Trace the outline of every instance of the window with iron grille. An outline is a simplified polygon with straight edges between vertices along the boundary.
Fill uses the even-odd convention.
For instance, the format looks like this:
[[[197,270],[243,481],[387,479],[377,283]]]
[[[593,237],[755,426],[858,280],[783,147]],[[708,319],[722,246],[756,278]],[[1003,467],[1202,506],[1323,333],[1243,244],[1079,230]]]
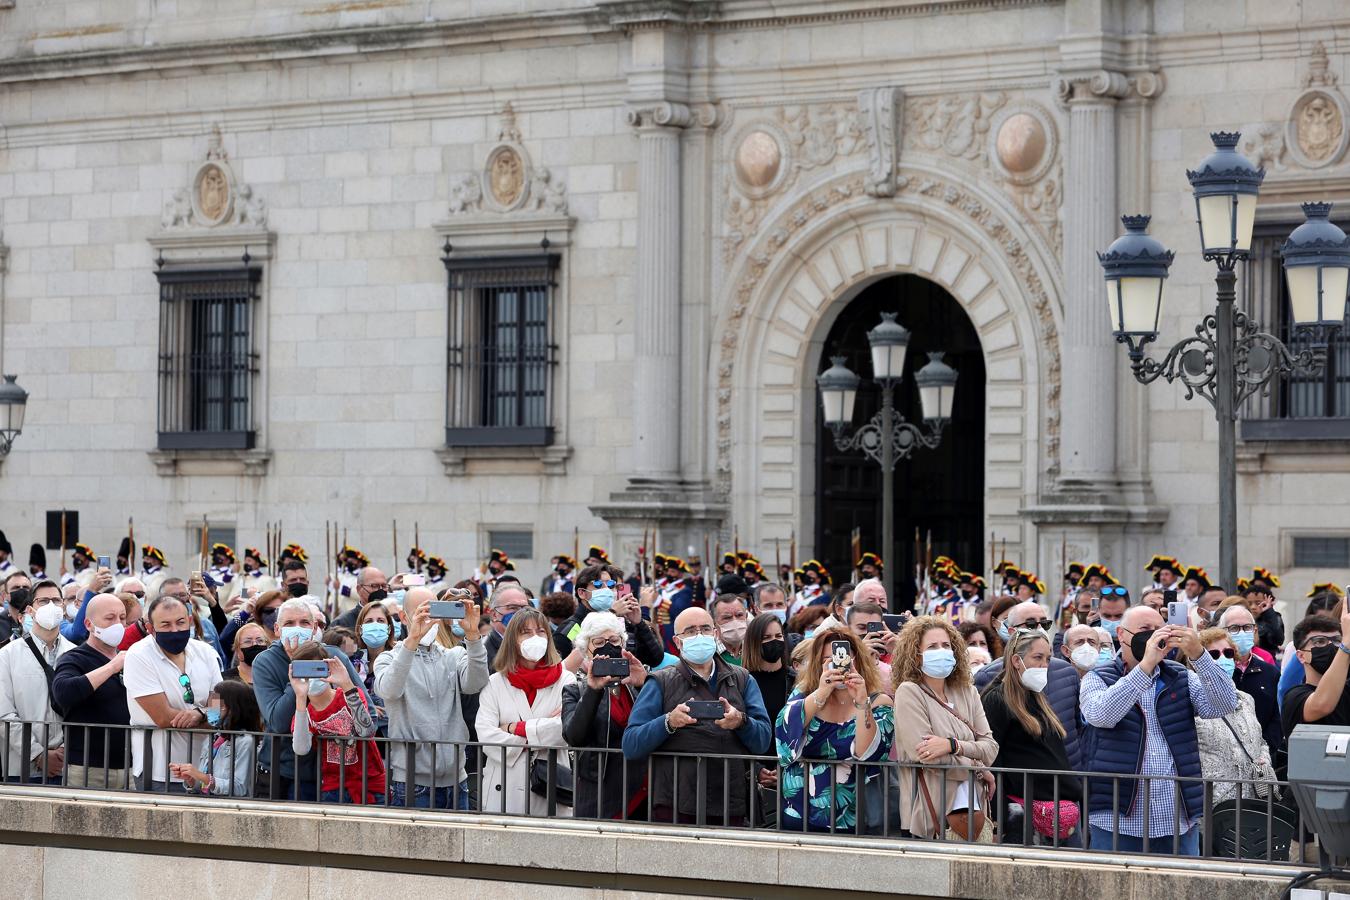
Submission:
[[[1350,566],[1350,537],[1338,536],[1333,537],[1321,536],[1294,536],[1293,541],[1294,568],[1333,568],[1340,569]]]
[[[1319,371],[1274,377],[1267,395],[1256,394],[1247,400],[1242,409],[1242,437],[1247,440],[1310,439],[1340,439],[1350,437],[1350,333],[1344,326],[1332,334],[1327,349],[1325,367]],[[1310,336],[1293,328],[1287,282],[1283,269],[1280,248],[1298,223],[1258,226],[1253,238],[1250,258],[1242,275],[1244,310],[1258,319],[1263,329],[1281,339],[1294,354],[1314,345]],[[1350,227],[1350,222],[1336,222],[1343,228]]]
[[[491,548],[502,550],[509,558],[527,560],[533,558],[533,535],[531,531],[525,530],[488,530],[488,542]]]
[[[253,396],[260,363],[255,344],[255,319],[261,268],[243,265],[220,269],[163,268],[157,272],[160,288],[158,447],[162,449],[253,449],[255,440]]]
[[[449,252],[443,257],[448,273],[447,446],[547,446],[553,442],[553,381],[557,350],[553,337],[555,275],[560,261],[559,255],[550,253],[457,259]]]

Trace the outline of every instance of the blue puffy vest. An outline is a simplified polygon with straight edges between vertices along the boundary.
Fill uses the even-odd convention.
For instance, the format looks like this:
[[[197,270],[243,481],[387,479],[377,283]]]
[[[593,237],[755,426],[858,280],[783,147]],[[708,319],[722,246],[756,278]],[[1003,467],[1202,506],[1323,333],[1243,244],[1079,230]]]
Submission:
[[[1155,684],[1155,712],[1171,753],[1178,777],[1199,779],[1202,773],[1187,671],[1182,665],[1164,660],[1158,677],[1161,689]],[[1097,728],[1088,723],[1084,725],[1084,768],[1096,772],[1118,774],[1139,774],[1142,766],[1146,725],[1142,709],[1136,704],[1114,728]],[[1113,807],[1112,793],[1114,781],[1109,779],[1090,779],[1090,812],[1111,811]],[[1187,816],[1193,819],[1201,816],[1203,804],[1203,785],[1199,780],[1181,783],[1181,795]],[[1132,780],[1121,786],[1119,813],[1123,818],[1131,813],[1140,792],[1140,780]],[[1118,659],[1112,663],[1096,667],[1090,672],[1100,678],[1108,688],[1124,676],[1123,663]]]

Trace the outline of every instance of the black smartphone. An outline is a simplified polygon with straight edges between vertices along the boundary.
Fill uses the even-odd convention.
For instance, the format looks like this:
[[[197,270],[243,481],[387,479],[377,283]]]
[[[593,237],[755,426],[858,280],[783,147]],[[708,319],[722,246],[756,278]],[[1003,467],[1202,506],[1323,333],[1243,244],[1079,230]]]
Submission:
[[[111,564],[110,557],[106,556],[97,556],[97,567],[111,569]]]
[[[463,619],[466,614],[466,608],[464,603],[459,601],[430,601],[429,606],[429,616],[434,619]]]
[[[627,677],[630,673],[630,661],[624,658],[605,657],[597,656],[592,660],[591,675],[598,677]]]
[[[865,628],[866,633],[869,634],[881,632],[887,630],[886,625],[884,622],[870,622],[866,623]]]
[[[329,674],[329,667],[326,660],[296,660],[291,663],[290,670],[291,677],[299,679],[327,678]]]
[[[715,721],[724,717],[725,713],[724,707],[720,701],[707,701],[691,700],[684,704],[688,707],[690,716],[699,721]]]
[[[903,614],[883,614],[883,622],[888,629],[893,632],[898,633],[902,628],[907,619]]]
[[[1164,604],[1170,604],[1176,600],[1177,596],[1177,591],[1174,589],[1167,589],[1163,591],[1163,596]]]

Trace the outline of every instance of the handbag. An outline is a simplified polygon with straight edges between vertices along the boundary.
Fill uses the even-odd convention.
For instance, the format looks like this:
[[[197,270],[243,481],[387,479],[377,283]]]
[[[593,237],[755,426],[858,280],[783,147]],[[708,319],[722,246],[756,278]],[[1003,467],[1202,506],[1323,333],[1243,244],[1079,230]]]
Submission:
[[[1263,799],[1269,797],[1270,793],[1271,783],[1263,780],[1257,780],[1257,776],[1260,770],[1259,766],[1245,746],[1236,731],[1225,716],[1218,719],[1227,727],[1235,742],[1246,758],[1248,763],[1248,770],[1247,775],[1251,781],[1256,782],[1251,786],[1255,796]],[[1238,785],[1238,792],[1240,798],[1243,794],[1247,785]]]
[[[947,812],[945,819],[948,828],[963,840],[977,841],[987,825],[987,817],[984,811],[988,806],[989,797],[987,787],[977,778],[975,790],[979,792],[978,799],[978,809],[971,808]],[[921,685],[922,690],[940,707],[960,722],[977,738],[978,732],[971,723],[953,709],[944,703],[925,685]],[[923,774],[917,772],[917,779],[931,817],[935,825],[940,822]]]
[[[555,764],[553,790],[553,795],[558,805],[570,807],[574,806],[574,786],[572,769]],[[549,762],[547,758],[537,756],[531,760],[530,773],[530,789],[533,794],[546,798],[548,797],[548,768]]]

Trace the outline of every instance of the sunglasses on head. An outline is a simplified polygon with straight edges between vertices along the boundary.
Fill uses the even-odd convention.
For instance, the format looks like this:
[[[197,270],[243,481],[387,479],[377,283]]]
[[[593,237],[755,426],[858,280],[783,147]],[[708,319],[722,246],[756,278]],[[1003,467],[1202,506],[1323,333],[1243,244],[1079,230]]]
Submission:
[[[1226,648],[1222,650],[1213,649],[1208,651],[1209,655],[1216,660],[1222,657],[1231,659],[1235,657],[1235,652],[1233,648]]]
[[[1105,586],[1100,589],[1100,592],[1103,597],[1117,596],[1127,598],[1129,593],[1126,588],[1119,586]]]

